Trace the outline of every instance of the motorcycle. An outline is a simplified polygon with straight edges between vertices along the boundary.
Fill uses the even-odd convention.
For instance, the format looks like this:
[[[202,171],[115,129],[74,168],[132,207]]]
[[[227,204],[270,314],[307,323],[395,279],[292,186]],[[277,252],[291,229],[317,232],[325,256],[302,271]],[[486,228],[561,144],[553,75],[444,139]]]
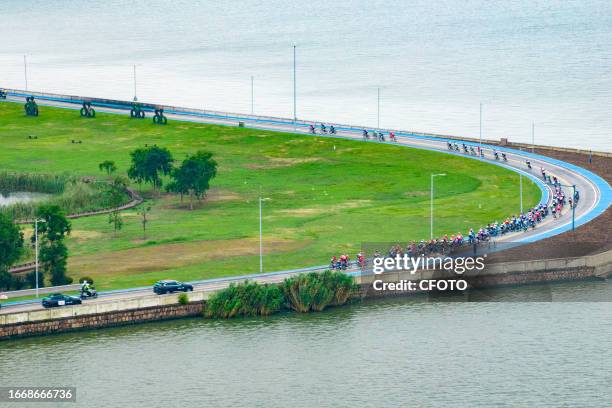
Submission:
[[[330,134],[336,134],[336,130],[334,126],[330,126]]]
[[[80,294],[80,297],[82,300],[88,298],[97,298],[98,296],[97,291],[93,288],[88,289],[90,290],[82,290]]]

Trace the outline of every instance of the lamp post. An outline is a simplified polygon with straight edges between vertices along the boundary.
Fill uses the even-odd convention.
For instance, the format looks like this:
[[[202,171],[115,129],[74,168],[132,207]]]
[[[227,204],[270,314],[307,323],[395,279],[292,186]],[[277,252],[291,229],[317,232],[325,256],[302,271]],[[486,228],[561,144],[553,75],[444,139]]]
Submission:
[[[378,87],[377,90],[377,128],[380,129],[380,87]]]
[[[567,185],[559,184],[560,186],[565,187],[570,187],[573,189],[572,196],[572,230],[574,233],[575,229],[575,220],[576,194],[576,185]]]
[[[255,114],[254,113],[254,76],[251,76],[251,115]]]
[[[294,43],[293,48],[293,88],[294,110],[293,114],[294,124],[294,128],[295,126],[295,122],[297,121],[297,117],[296,96],[296,46]]]
[[[43,219],[35,219],[35,276],[36,296],[38,299],[39,295],[39,253],[38,232],[38,223],[40,222],[42,223],[47,222]]]
[[[534,153],[535,149],[535,124],[536,123],[532,122],[532,153]]]
[[[519,173],[520,187],[520,212],[522,215],[523,211],[523,182],[522,175],[523,174]]]
[[[136,64],[134,64],[133,67],[133,74],[134,92],[134,99],[135,103],[138,99],[137,98],[137,83],[136,68]]]
[[[26,55],[23,56],[24,64],[24,70],[25,86],[25,90],[28,91],[28,83],[27,66],[27,59]]]
[[[480,103],[480,107],[479,132],[479,147],[481,153],[482,151],[482,113],[483,105],[484,104]]]
[[[434,226],[433,228],[434,222],[433,211],[434,189],[434,177],[442,176],[446,176],[446,174],[444,173],[441,173],[437,174],[431,174],[431,180],[430,201],[430,239],[433,240],[434,233],[433,232]]]

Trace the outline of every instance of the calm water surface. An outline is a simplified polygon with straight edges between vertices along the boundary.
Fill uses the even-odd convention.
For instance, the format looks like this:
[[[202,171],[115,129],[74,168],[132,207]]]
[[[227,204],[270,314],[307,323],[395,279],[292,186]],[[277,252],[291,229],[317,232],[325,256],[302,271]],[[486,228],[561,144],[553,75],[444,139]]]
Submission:
[[[518,141],[531,142],[531,121],[536,123],[536,142],[612,151],[610,133],[612,129],[612,3],[608,0],[489,1],[483,0],[443,1],[355,0],[332,2],[324,0],[243,0],[223,2],[208,0],[148,0],[88,2],[86,8],[81,1],[1,0],[2,40],[0,51],[0,86],[24,88],[23,54],[28,54],[29,89],[127,99],[134,97],[132,64],[137,64],[138,97],[146,101],[248,113],[251,109],[251,76],[255,76],[254,113],[293,117],[292,44],[298,44],[298,117],[375,126],[377,122],[377,87],[381,88],[381,126],[471,136],[479,135],[479,102],[484,103],[484,137],[507,137]]]
[[[24,203],[35,202],[44,200],[50,196],[49,194],[30,192],[12,192],[10,193],[0,193],[0,206],[7,206],[19,203]]]
[[[66,385],[78,387],[78,406],[103,407],[199,407],[258,406],[262,407],[371,406],[445,406],[468,407],[511,406],[532,407],[609,407],[612,400],[612,352],[609,346],[612,333],[612,281],[530,287],[496,291],[496,298],[507,302],[466,303],[462,297],[402,299],[366,302],[317,314],[304,315],[290,314],[268,318],[227,321],[183,320],[4,342],[0,343],[0,382],[4,385]]]

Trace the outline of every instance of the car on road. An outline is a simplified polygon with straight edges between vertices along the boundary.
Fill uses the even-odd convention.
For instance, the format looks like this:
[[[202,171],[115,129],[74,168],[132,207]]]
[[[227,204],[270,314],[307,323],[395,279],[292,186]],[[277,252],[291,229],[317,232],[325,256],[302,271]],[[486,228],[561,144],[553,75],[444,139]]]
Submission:
[[[157,294],[163,294],[176,292],[180,291],[185,292],[189,291],[193,291],[193,286],[190,284],[180,282],[173,280],[160,280],[154,284],[153,288],[153,292]]]
[[[77,297],[70,296],[59,293],[55,293],[42,299],[42,306],[46,308],[80,304],[83,302]]]

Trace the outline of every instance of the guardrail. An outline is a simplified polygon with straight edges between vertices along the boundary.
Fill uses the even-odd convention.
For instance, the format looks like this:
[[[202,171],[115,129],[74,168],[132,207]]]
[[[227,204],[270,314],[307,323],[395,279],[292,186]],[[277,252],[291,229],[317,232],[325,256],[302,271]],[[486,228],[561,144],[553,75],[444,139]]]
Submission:
[[[47,287],[39,288],[38,293],[41,294],[46,294],[59,292],[80,290],[81,284],[71,284],[69,285]],[[26,290],[12,291],[4,292],[0,292],[0,297],[13,298],[32,296],[36,295],[36,289],[28,289]]]
[[[322,122],[313,120],[299,119],[295,120],[281,117],[225,112],[212,110],[188,108],[175,106],[143,102],[138,102],[143,110],[151,112],[162,107],[168,113],[214,117],[220,119],[241,121],[246,120],[257,122],[284,124],[291,124],[302,127]],[[124,109],[129,110],[132,106],[133,101],[126,101],[111,99],[40,92],[28,91],[16,89],[0,88],[6,90],[9,95],[22,97],[33,96],[53,101],[80,104],[84,102],[91,102],[94,106]],[[369,126],[352,125],[339,123],[324,122],[328,125],[332,125],[339,130],[359,131],[363,129],[372,129],[377,131],[403,133],[421,137],[430,137],[487,144],[500,145],[500,140],[485,139],[481,141],[477,138],[430,133],[386,128],[376,128]],[[546,149],[555,151],[570,152],[582,154],[592,154],[593,156],[612,157],[612,152],[603,152],[580,149],[540,145],[534,145],[538,149]],[[509,146],[521,148],[532,148],[530,144],[507,141]]]

